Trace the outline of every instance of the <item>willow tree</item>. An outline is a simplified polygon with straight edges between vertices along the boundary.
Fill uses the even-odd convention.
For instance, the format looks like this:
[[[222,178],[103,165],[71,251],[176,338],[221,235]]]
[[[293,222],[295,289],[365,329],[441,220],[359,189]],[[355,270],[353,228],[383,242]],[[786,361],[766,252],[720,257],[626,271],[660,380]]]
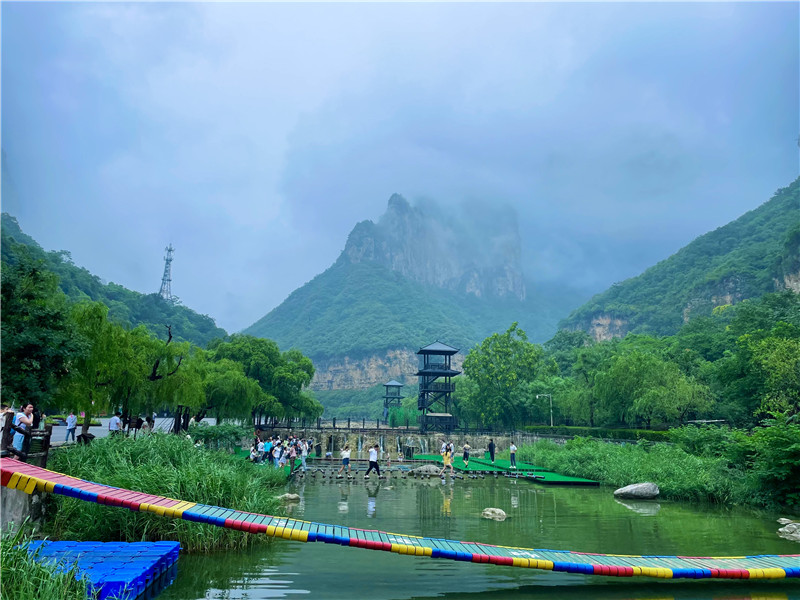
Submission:
[[[207,366],[203,386],[205,397],[205,407],[200,417],[207,411],[215,416],[218,423],[225,419],[247,419],[251,417],[253,409],[258,406],[265,406],[276,401],[267,396],[257,381],[247,376],[242,365],[229,359],[222,359],[215,362],[209,362]]]
[[[70,365],[69,375],[60,387],[59,397],[63,405],[73,407],[85,413],[84,421],[82,425],[82,433],[87,433],[90,426],[92,416],[107,411],[112,407],[113,385],[124,373],[128,356],[126,348],[128,343],[126,331],[120,326],[107,320],[108,308],[102,303],[85,301],[72,306],[71,318],[75,326],[76,334],[85,348]]]
[[[245,375],[257,382],[263,393],[252,411],[253,420],[260,420],[262,415],[282,417],[303,415],[315,417],[322,413],[322,406],[304,391],[310,383],[314,373],[313,363],[299,351],[293,349],[282,354],[275,341],[246,335],[232,335],[229,341],[221,341],[212,342],[209,347],[215,361],[227,359],[240,364]]]

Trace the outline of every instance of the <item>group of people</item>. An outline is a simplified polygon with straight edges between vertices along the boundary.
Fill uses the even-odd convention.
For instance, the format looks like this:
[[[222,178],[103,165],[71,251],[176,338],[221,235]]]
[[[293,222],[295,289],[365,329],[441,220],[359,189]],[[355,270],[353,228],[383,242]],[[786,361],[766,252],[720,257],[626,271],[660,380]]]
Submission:
[[[369,479],[370,473],[374,470],[380,479],[381,476],[379,463],[380,445],[376,444],[369,447],[369,466],[364,476],[365,479]],[[343,449],[340,451],[341,465],[336,477],[341,477],[343,473],[346,469],[348,477],[351,476],[351,468],[350,464],[351,454],[351,449],[349,445],[345,445]],[[388,461],[388,466],[391,467],[391,455],[387,453]],[[398,453],[397,460],[402,463],[402,454]]]
[[[265,441],[256,433],[253,446],[251,448],[249,459],[256,463],[268,462],[277,468],[284,468],[288,463],[291,472],[295,470],[296,459],[300,457],[301,467],[304,473],[307,469],[306,460],[314,445],[314,438],[302,439],[296,436],[290,435],[282,441],[279,435],[272,436]]]
[[[455,447],[452,441],[443,440],[440,451],[443,461],[443,466],[439,474],[441,476],[449,466],[451,474],[454,474],[453,458],[455,451]],[[462,448],[463,454],[462,456],[465,467],[468,467],[470,458],[471,447],[466,440]],[[512,442],[509,448],[510,460],[510,468],[517,469],[516,460],[516,445]],[[493,439],[490,439],[487,450],[492,464],[495,464],[495,457],[496,447]]]
[[[452,441],[443,440],[440,451],[443,461],[443,467],[439,473],[440,477],[446,470],[449,466],[451,475],[455,473],[453,465],[453,458],[455,451],[455,447]],[[466,440],[462,448],[463,453],[462,457],[466,467],[469,463],[471,447]]]

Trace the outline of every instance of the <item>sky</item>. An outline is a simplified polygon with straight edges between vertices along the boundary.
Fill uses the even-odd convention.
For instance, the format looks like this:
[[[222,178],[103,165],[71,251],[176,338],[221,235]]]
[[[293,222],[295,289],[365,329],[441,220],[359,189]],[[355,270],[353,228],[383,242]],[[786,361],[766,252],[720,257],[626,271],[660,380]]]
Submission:
[[[0,202],[45,249],[70,251],[74,262],[104,279],[147,294],[160,288],[165,246],[173,244],[172,290],[185,305],[212,317],[230,333],[249,326],[334,262],[357,221],[380,218],[393,192],[414,203],[434,200],[457,211],[477,202],[517,211],[524,269],[530,283],[558,283],[596,292],[645,270],[698,237],[757,207],[798,176],[800,11],[799,3],[347,3],[2,3],[0,8],[3,195]]]

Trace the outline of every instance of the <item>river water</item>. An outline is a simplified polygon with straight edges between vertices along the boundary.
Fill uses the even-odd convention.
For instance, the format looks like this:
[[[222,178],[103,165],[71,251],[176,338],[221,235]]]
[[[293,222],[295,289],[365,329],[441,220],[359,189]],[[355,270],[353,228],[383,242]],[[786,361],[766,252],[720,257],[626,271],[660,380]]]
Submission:
[[[627,503],[615,501],[610,488],[548,487],[504,477],[473,480],[403,480],[338,482],[318,477],[289,484],[288,491],[301,495],[301,503],[290,508],[292,518],[400,533],[513,546],[623,554],[703,555],[800,554],[800,543],[783,540],[776,535],[778,514],[739,508],[725,508],[670,501]],[[325,544],[277,540],[274,544],[243,553],[225,553],[207,557],[182,555],[175,583],[159,597],[166,600],[286,598],[300,595],[323,599],[387,599],[436,598],[484,600],[534,598],[597,599],[800,599],[800,583],[797,579],[765,582],[666,580],[589,576],[441,560]],[[479,517],[484,507],[501,507],[509,516],[501,523]]]

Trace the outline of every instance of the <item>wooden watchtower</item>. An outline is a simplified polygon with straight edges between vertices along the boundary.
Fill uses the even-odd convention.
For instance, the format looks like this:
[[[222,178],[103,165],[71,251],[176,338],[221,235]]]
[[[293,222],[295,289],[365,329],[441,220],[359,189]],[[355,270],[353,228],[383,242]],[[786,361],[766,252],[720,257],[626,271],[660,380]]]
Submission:
[[[401,406],[403,397],[401,394],[401,389],[404,385],[394,380],[392,380],[384,384],[385,389],[385,393],[383,397],[384,401],[384,408],[383,413],[384,417],[384,421],[388,421],[388,415],[389,409],[393,406]]]
[[[451,366],[451,358],[459,350],[437,341],[418,350],[419,360],[419,370],[416,374],[419,378],[418,410],[422,413],[420,417],[420,431],[449,431],[456,428],[456,419],[451,413],[452,400],[451,396],[455,389],[455,384],[451,382],[452,377],[459,375],[460,371],[453,370]]]

